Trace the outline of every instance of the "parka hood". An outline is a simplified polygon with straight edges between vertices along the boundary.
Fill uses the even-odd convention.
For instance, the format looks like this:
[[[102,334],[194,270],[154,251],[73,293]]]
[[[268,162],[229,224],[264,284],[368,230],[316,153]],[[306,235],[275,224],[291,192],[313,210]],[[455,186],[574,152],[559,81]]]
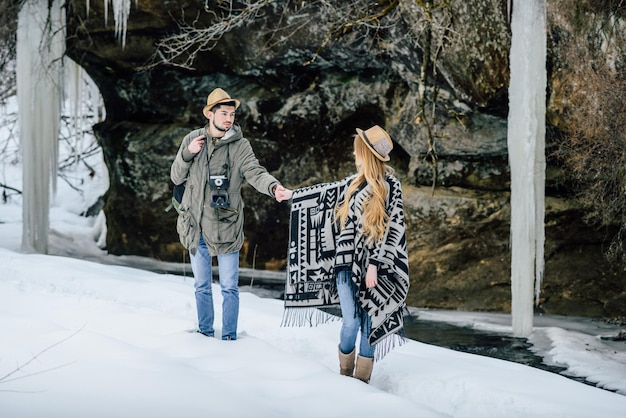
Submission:
[[[220,138],[216,143],[216,147],[228,144],[240,140],[243,136],[241,127],[236,123],[231,126],[231,128],[225,133],[224,137]],[[209,137],[209,132],[207,127],[205,127],[206,132]]]

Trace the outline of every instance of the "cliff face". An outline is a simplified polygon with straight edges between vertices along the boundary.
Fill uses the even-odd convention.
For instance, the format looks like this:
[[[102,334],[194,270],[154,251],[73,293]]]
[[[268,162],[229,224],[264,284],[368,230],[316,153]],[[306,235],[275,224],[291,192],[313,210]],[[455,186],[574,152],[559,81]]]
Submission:
[[[200,52],[191,69],[166,64],[139,70],[151,62],[157,41],[177,31],[183,19],[198,28],[211,28],[225,1],[208,1],[209,12],[198,7],[199,2],[142,0],[132,4],[124,48],[116,37],[111,15],[106,26],[102,4],[91,2],[88,18],[84,1],[68,1],[68,55],[86,69],[99,87],[107,108],[107,121],[95,127],[109,169],[111,186],[105,198],[109,253],[134,254],[181,262],[185,253],[175,232],[176,214],[163,212],[171,197],[170,165],[184,134],[205,123],[201,111],[209,92],[218,85],[242,101],[237,118],[263,165],[287,186],[292,188],[337,179],[353,171],[352,140],[355,129],[380,124],[390,132],[395,144],[391,162],[403,184],[409,236],[411,291],[409,305],[451,309],[508,311],[510,307],[509,186],[507,131],[510,31],[505,0],[451,0],[449,8],[435,10],[431,17],[414,1],[382,2],[379,9],[342,10],[347,2],[256,2],[261,6],[248,21],[229,20],[231,25],[212,49]],[[550,313],[591,316],[626,315],[626,273],[605,260],[602,253],[607,232],[594,230],[581,221],[583,213],[563,183],[567,173],[548,157],[546,217],[546,264],[541,308]],[[243,191],[246,204],[246,238],[241,262],[261,268],[281,268],[286,253],[289,205],[276,203],[248,187]],[[568,100],[558,87],[580,75],[558,65],[561,48],[551,35],[549,49],[549,132],[555,131]],[[571,22],[559,12],[568,1],[555,1],[549,7],[549,33],[569,34]],[[419,102],[424,51],[430,50],[425,92],[429,112],[420,115]],[[429,158],[429,150],[437,152],[436,172]],[[581,41],[578,48],[593,47]]]

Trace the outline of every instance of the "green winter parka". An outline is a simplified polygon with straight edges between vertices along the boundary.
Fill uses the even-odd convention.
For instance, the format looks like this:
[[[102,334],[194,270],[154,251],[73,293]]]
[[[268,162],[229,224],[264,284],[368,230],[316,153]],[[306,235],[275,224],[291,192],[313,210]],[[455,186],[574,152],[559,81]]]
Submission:
[[[202,233],[210,255],[227,254],[239,251],[243,245],[244,235],[244,204],[241,194],[241,187],[244,179],[259,192],[274,198],[273,188],[281,183],[258,162],[250,143],[243,135],[240,126],[235,123],[223,138],[211,138],[207,127],[192,131],[184,137],[171,167],[171,179],[175,186],[186,182],[185,190],[180,204],[177,222],[177,231],[182,245],[190,251],[195,251]],[[209,176],[223,175],[228,178],[229,184],[227,191],[230,203],[229,208],[220,208],[210,207],[211,191],[208,180]],[[189,142],[201,135],[205,135],[206,142],[198,154],[191,154],[188,149]]]

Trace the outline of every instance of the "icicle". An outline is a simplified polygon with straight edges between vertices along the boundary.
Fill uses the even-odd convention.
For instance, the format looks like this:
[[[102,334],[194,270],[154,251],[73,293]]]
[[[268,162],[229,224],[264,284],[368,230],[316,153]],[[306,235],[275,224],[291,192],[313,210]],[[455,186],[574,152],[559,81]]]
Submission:
[[[61,0],[55,0],[49,5],[48,0],[28,0],[23,4],[18,17],[17,50],[17,83],[19,114],[20,142],[22,150],[23,172],[23,224],[22,251],[46,253],[48,248],[49,211],[50,191],[56,192],[56,177],[59,127],[61,104],[62,57],[64,53],[65,37],[64,31],[65,25]]]
[[[512,321],[514,336],[527,337],[532,333],[533,321],[533,284],[538,298],[543,272],[544,236],[545,133],[546,45],[546,5],[545,0],[516,1],[513,6],[512,21],[512,41],[510,55],[510,65],[511,73],[509,90],[508,147],[511,172],[511,265]]]
[[[115,35],[122,44],[122,48],[125,48],[127,28],[127,22],[130,14],[131,0],[103,0],[104,8],[104,23],[106,27],[108,23],[109,7],[109,3],[111,4],[115,26]],[[89,18],[90,4],[90,0],[86,0],[86,13],[87,19]],[[138,7],[138,0],[135,0],[135,7]]]
[[[82,100],[83,93],[82,88],[83,84],[82,75],[83,69],[72,60],[68,59],[65,64],[66,70],[66,90],[67,94],[66,101],[68,105],[71,124],[69,135],[73,140],[72,148],[74,151],[73,159],[78,159],[81,154],[83,111],[84,104]]]
[[[108,23],[108,5],[111,0],[104,0],[104,11],[105,27]]]
[[[106,117],[106,110],[104,104],[103,98],[100,93],[95,83],[91,82],[91,87],[90,100],[95,111],[96,119],[96,123],[102,122]]]
[[[66,75],[65,73],[66,93],[64,115],[69,115],[70,123],[70,128],[68,132],[63,132],[65,136],[72,139],[72,148],[74,151],[74,160],[78,160],[85,149],[84,133],[93,125],[103,120],[104,116],[102,97],[95,83],[84,70],[84,69],[71,59],[66,59],[65,63]]]
[[[131,0],[104,0],[105,4],[105,26],[108,18],[108,3],[111,2],[114,17],[115,25],[115,36],[121,41],[123,49],[125,47],[127,28],[127,24],[128,18],[130,14],[130,10]]]

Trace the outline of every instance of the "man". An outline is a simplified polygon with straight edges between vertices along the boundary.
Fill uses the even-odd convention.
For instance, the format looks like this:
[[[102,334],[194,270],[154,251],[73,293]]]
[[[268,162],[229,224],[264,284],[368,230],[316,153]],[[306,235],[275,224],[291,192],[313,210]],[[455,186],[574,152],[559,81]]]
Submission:
[[[220,286],[223,297],[221,340],[236,340],[239,305],[238,278],[239,254],[244,238],[243,228],[244,222],[241,188],[244,179],[258,191],[272,197],[276,197],[275,192],[285,190],[277,179],[270,175],[264,167],[260,165],[248,140],[243,137],[241,129],[235,122],[235,113],[241,101],[231,98],[222,88],[217,88],[209,94],[203,113],[209,122],[204,128],[193,130],[184,137],[171,168],[171,179],[176,186],[185,182],[185,190],[179,208],[177,227],[181,243],[189,250],[193,273],[198,320],[198,332],[210,337],[214,336],[214,311],[212,289],[212,257],[217,256]]]

